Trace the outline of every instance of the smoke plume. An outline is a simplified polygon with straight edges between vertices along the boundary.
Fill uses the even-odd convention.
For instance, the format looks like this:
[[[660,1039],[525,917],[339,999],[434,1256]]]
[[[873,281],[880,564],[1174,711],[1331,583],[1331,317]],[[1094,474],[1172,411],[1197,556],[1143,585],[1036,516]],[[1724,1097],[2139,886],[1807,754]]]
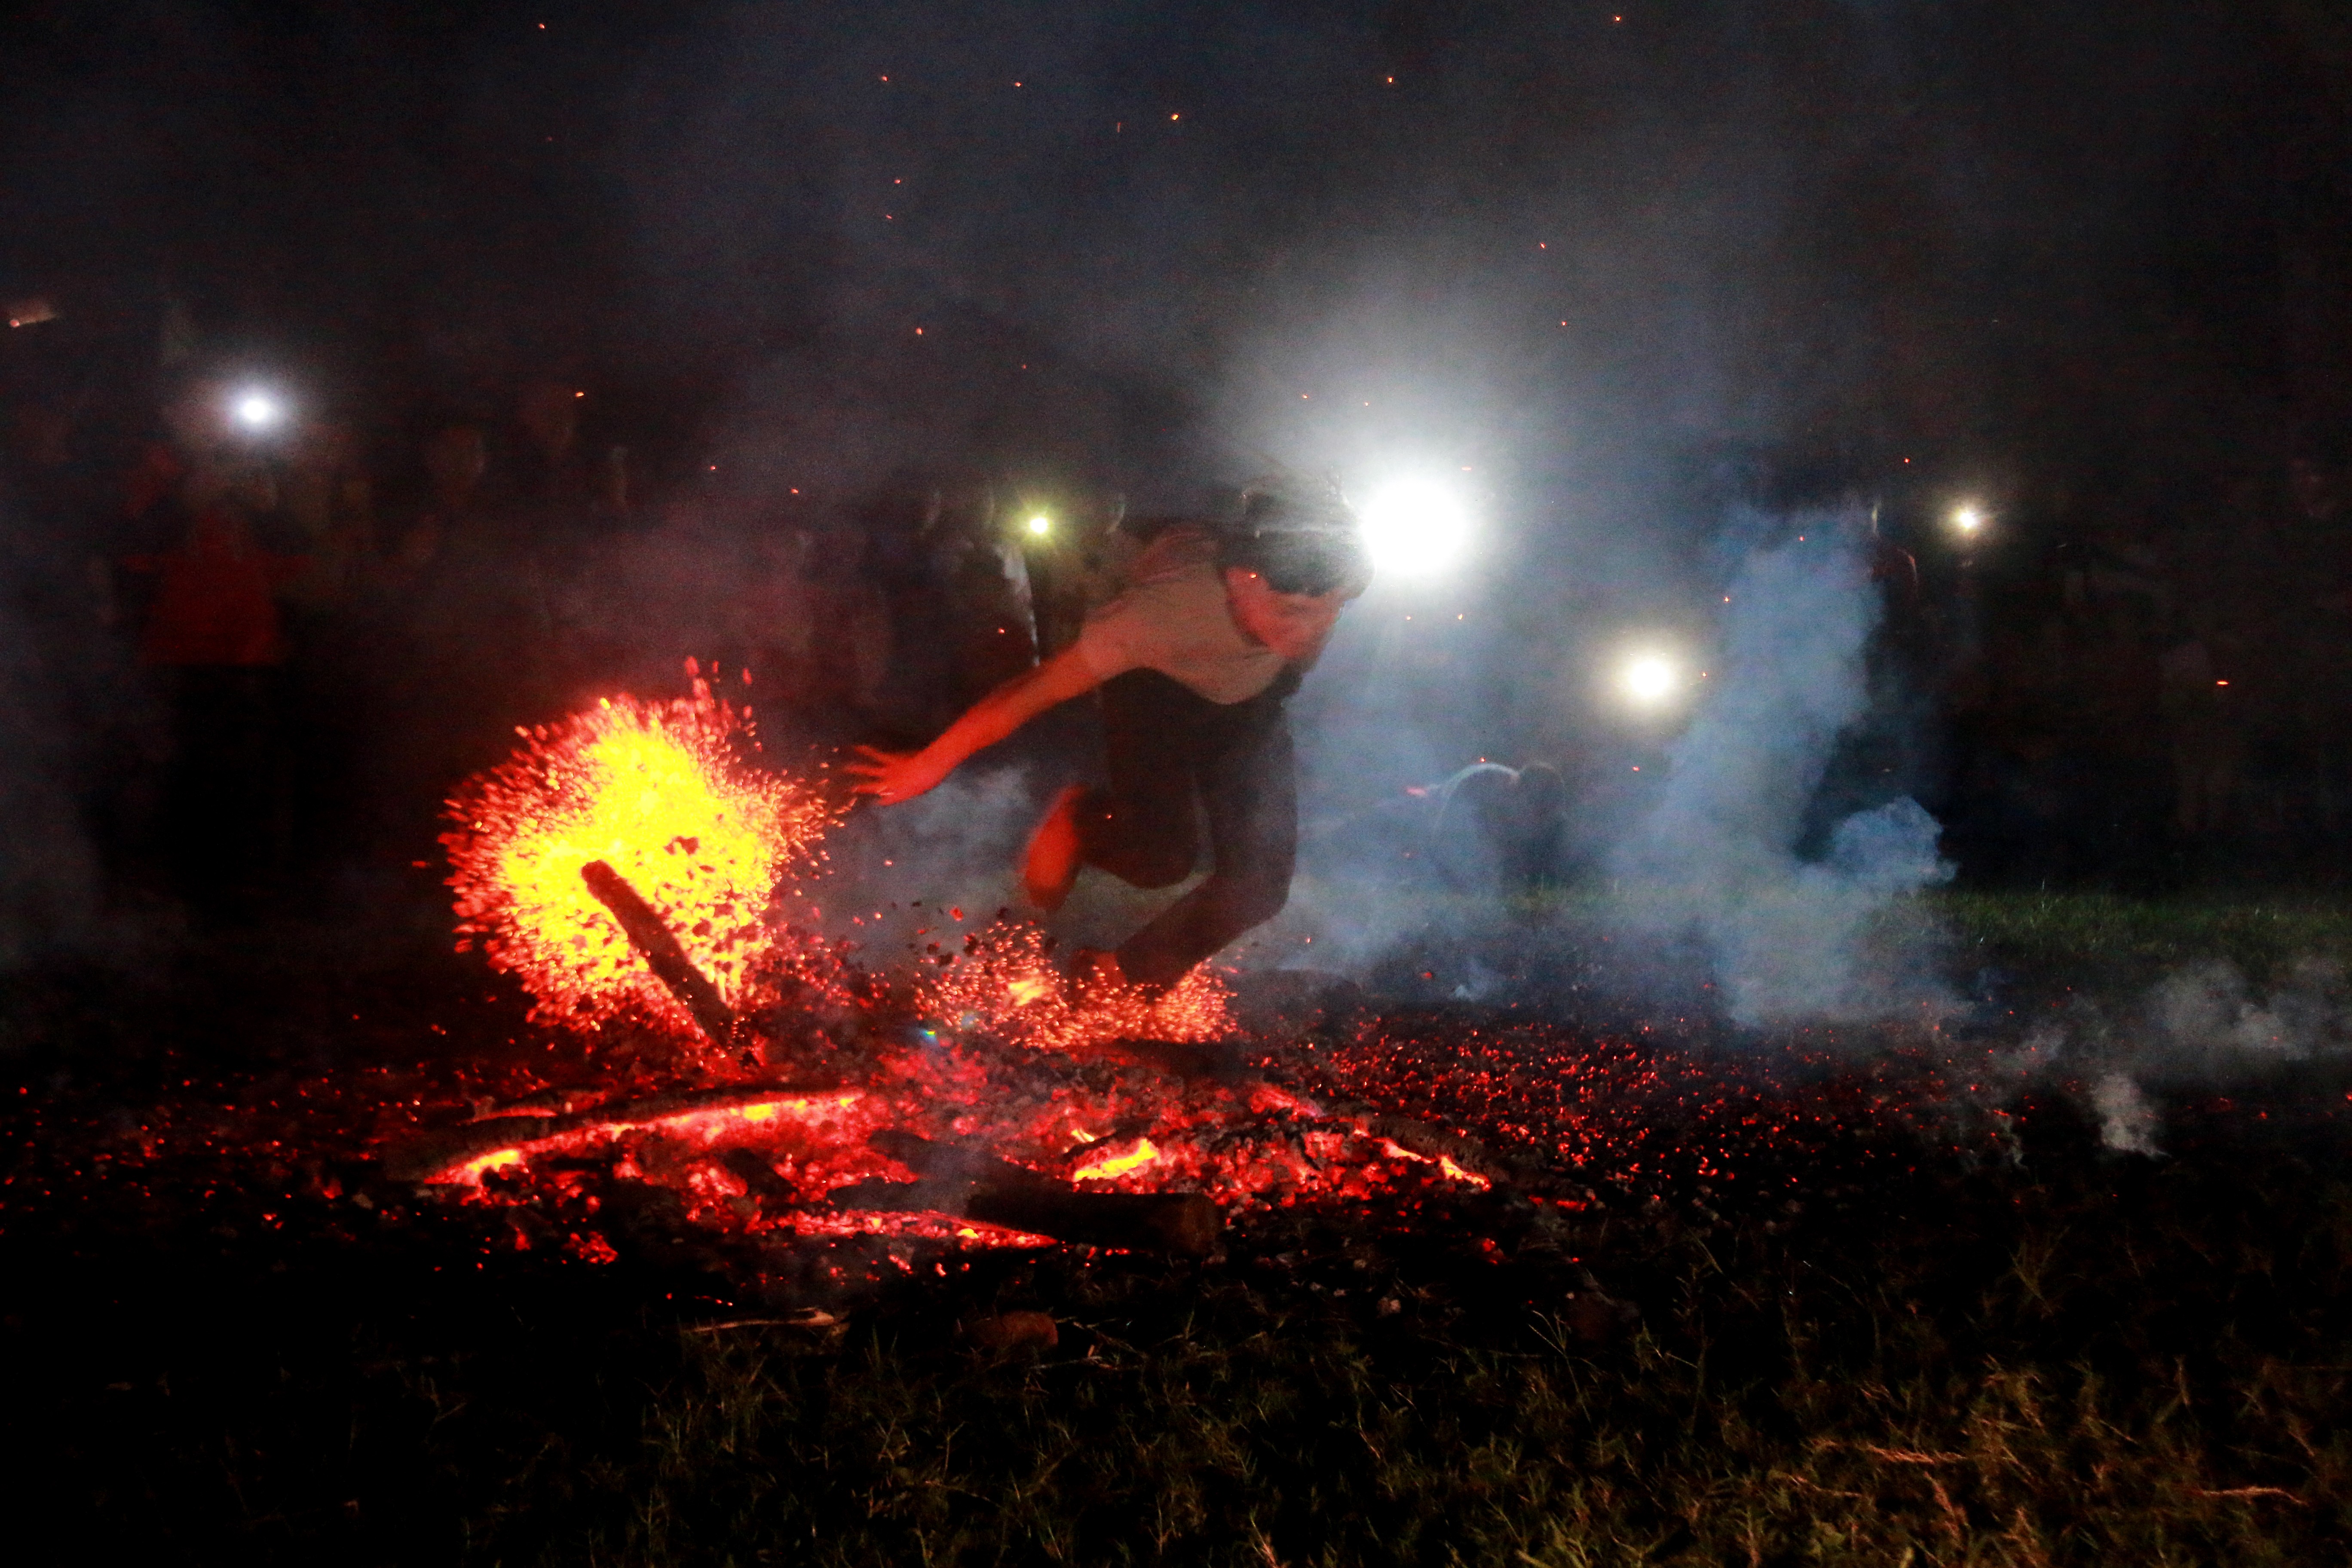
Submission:
[[[2101,1077],[2092,1089],[2093,1107],[2100,1121],[2102,1143],[2110,1151],[2154,1156],[2159,1152],[2154,1140],[2159,1115],[2129,1076],[2118,1070]]]
[[[1859,544],[1858,518],[1802,519],[1785,542],[1752,551],[1731,583],[1724,655],[1710,676],[1705,704],[1674,748],[1664,795],[1613,857],[1624,921],[1645,937],[1697,942],[1733,1022],[1752,1026],[1802,1018],[1865,1022],[1940,1001],[1942,989],[1916,963],[1874,963],[1874,927],[1897,900],[1953,872],[1937,856],[1938,824],[1907,796],[1848,816],[1831,832],[1826,858],[1808,862],[1797,854],[1807,812],[1841,734],[1865,711],[1866,653],[1879,611]]]

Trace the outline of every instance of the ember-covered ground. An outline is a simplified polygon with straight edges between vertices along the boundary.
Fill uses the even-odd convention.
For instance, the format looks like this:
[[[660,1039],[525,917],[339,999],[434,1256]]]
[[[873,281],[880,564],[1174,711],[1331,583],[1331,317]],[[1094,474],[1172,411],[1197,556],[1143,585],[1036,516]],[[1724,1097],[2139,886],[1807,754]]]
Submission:
[[[421,919],[362,931],[271,927],[133,964],[18,975],[6,995],[9,1156],[0,1205],[13,1504],[34,1558],[391,1562],[2303,1562],[2341,1556],[2352,1538],[2344,1422],[2352,1192],[2341,1179],[2352,1070],[2324,1056],[2154,1082],[2162,1159],[2104,1149],[2087,1084],[2012,1065],[2033,1021],[2102,997],[2113,1010],[2177,965],[2226,956],[2256,978],[2346,945],[2336,907],[1982,896],[1941,901],[1968,1008],[1938,1027],[1748,1036],[1671,1007],[1448,999],[1442,944],[1402,953],[1360,991],[1239,982],[1244,1034],[1227,1079],[1152,1093],[1240,1095],[1253,1139],[1330,1137],[1331,1117],[1467,1135],[1462,1177],[1402,1148],[1357,1183],[1276,1182],[1227,1199],[1222,1250],[1203,1260],[855,1225],[827,1236],[764,1234],[751,1194],[692,1198],[606,1162],[553,1193],[390,1180],[391,1131],[452,1127],[533,1089],[592,1089],[615,1055],[530,1024],[528,1000]]]

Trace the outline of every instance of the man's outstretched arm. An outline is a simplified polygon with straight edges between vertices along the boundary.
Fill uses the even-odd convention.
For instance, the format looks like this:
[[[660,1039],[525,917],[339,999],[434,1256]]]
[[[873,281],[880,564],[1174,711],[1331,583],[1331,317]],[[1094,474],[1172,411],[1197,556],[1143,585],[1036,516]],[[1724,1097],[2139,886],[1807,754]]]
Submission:
[[[1031,720],[1049,709],[1095,688],[1101,680],[1072,646],[1037,667],[1008,679],[977,702],[929,745],[914,752],[888,752],[870,746],[858,748],[866,760],[848,763],[845,770],[860,779],[855,790],[888,805],[910,799],[934,787],[968,757],[1008,737]]]

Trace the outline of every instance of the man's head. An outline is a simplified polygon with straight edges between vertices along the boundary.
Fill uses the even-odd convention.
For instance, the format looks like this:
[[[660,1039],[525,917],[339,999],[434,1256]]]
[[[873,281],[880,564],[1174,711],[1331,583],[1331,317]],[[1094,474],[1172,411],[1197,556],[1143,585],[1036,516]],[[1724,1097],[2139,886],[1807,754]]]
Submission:
[[[1242,517],[1219,532],[1218,565],[1229,572],[1237,569],[1257,574],[1276,595],[1319,596],[1338,593],[1344,600],[1359,596],[1369,584],[1371,566],[1358,519],[1335,487],[1261,484],[1244,492]]]
[[[515,420],[541,457],[552,465],[568,458],[577,440],[583,390],[554,380],[543,379],[529,382],[520,394]]]
[[[452,424],[436,430],[425,443],[423,460],[437,504],[453,510],[462,510],[472,497],[487,468],[487,447],[482,429],[472,425]]]
[[[1242,519],[1220,533],[1218,559],[1234,616],[1244,631],[1288,661],[1303,663],[1318,656],[1345,604],[1362,594],[1370,577],[1370,559],[1355,518],[1335,489],[1311,492],[1261,486],[1245,494]]]

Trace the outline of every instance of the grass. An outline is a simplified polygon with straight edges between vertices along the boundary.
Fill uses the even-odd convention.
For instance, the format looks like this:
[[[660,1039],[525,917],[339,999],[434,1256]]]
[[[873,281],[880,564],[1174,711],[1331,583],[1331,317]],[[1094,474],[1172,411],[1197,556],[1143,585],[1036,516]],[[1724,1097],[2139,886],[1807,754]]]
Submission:
[[[2343,1551],[2347,1475],[2340,1297],[2352,1235],[2352,1190],[2277,1160],[2231,1177],[2180,1167],[2125,1176],[2089,1162],[2058,1190],[2008,1175],[1923,1184],[1853,1237],[1851,1220],[1778,1235],[1753,1225],[1656,1234],[1639,1269],[1654,1291],[1639,1332],[1607,1347],[1586,1342],[1561,1301],[1524,1301],[1526,1274],[1433,1289],[1391,1319],[1350,1310],[1299,1277],[1210,1272],[1185,1283],[1081,1270],[1041,1289],[1075,1326],[1062,1348],[1038,1362],[975,1358],[914,1321],[881,1321],[827,1352],[781,1329],[689,1335],[628,1444],[519,1484],[492,1560],[622,1563],[2294,1563]],[[2225,1213],[2263,1217],[2216,1250]]]
[[[278,1188],[232,1189],[226,1162],[188,1191],[131,1193],[72,1152],[139,1098],[67,1049],[79,1025],[58,1010],[13,1060],[10,1187],[0,1194],[0,1395],[8,1409],[0,1503],[26,1525],[16,1560],[493,1564],[1006,1563],[1995,1564],[2305,1563],[2352,1557],[2352,1194],[2346,1138],[2313,1080],[2229,1102],[2176,1099],[2160,1162],[2108,1155],[2070,1100],[2016,1103],[2013,1163],[1928,1123],[1899,1161],[1811,1169],[1770,1194],[1681,1190],[1666,1204],[1561,1215],[1501,1192],[1410,1227],[1371,1212],[1276,1210],[1210,1266],[1066,1254],[976,1259],[829,1304],[844,1321],[824,1331],[790,1325],[776,1291],[635,1256],[602,1269],[512,1250],[510,1232],[430,1206],[366,1214]],[[2135,904],[2100,895],[1941,894],[1928,906],[1963,944],[2040,979],[2136,985],[2180,964],[2226,958],[2257,978],[2346,947],[2352,914],[2322,905]],[[982,1354],[958,1324],[1013,1308],[1050,1312],[1062,1339],[1044,1353]],[[201,1023],[226,1041],[280,1026],[286,983],[273,974],[249,1005],[209,991]],[[127,1041],[197,1026],[99,996],[94,1015]],[[37,1163],[58,1196],[33,1210],[17,1199]],[[352,1009],[324,994],[311,1010],[337,1039]],[[1595,1290],[1639,1309],[1629,1327]]]
[[[2294,896],[2256,900],[2184,897],[2150,900],[2099,892],[2003,892],[1943,891],[1927,900],[1967,939],[1975,939],[2009,965],[2033,973],[2084,980],[2147,982],[2169,970],[2217,960],[2231,963],[2259,984],[2308,956],[2342,963],[2352,956],[2352,907],[2342,900]]]
[[[2215,962],[2234,965],[2257,989],[2273,984],[2307,959],[2352,970],[2352,900],[2303,890],[2254,897],[2207,891],[2155,899],[2085,890],[2038,891],[1941,889],[1895,903],[1872,917],[1869,944],[1874,959],[1898,972],[1931,970],[1971,991],[1990,969],[1994,986],[2066,987],[2121,1003],[2172,973]],[[1293,909],[1272,931],[1269,945],[1299,962],[1317,951],[1299,939],[1317,924],[1349,930],[1358,909],[1377,907],[1386,984],[1408,983],[1424,966],[1441,977],[1439,994],[1450,989],[1470,958],[1507,967],[1553,964],[1566,952],[1587,963],[1601,993],[1613,989],[1644,1007],[1664,995],[1691,993],[1704,974],[1704,950],[1655,942],[1655,932],[1672,933],[1676,905],[1633,889],[1588,884],[1504,901],[1432,891],[1344,884],[1303,884]],[[1740,906],[1802,928],[1815,906],[1800,890],[1782,889]]]

